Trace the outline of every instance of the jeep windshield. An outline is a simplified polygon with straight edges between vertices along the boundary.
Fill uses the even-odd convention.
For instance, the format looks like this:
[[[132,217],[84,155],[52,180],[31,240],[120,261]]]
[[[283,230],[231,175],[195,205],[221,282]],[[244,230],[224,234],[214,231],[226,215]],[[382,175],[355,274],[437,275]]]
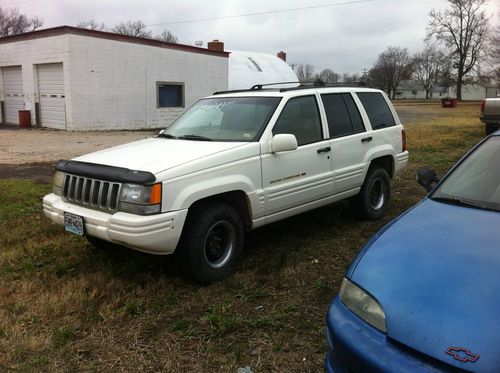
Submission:
[[[257,141],[275,110],[281,98],[277,97],[228,97],[224,98],[209,98],[200,100],[175,121],[170,127],[160,132],[159,137],[198,141],[240,141],[244,142]]]
[[[454,204],[464,206],[496,211],[500,211],[500,168],[497,163],[500,158],[500,136],[495,136],[488,139],[482,144],[471,154],[446,178],[435,192],[431,195],[431,199],[441,202]]]

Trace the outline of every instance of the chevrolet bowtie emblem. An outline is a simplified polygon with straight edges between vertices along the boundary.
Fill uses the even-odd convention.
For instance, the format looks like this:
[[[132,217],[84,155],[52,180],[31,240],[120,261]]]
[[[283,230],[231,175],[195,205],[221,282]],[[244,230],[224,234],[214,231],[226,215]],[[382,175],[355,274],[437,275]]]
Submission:
[[[477,361],[480,357],[481,356],[472,352],[468,349],[461,347],[448,347],[448,349],[444,352],[447,354],[453,357],[453,358],[462,362],[471,362],[473,363]]]

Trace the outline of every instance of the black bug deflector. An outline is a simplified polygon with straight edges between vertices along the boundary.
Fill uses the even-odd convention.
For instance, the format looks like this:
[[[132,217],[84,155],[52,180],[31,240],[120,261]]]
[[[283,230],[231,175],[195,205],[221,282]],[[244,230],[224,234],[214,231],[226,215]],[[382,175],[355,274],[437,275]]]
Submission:
[[[151,172],[132,170],[125,168],[84,162],[65,160],[60,160],[56,167],[56,170],[71,174],[83,176],[91,178],[109,181],[147,185],[152,184],[156,181],[156,177]]]

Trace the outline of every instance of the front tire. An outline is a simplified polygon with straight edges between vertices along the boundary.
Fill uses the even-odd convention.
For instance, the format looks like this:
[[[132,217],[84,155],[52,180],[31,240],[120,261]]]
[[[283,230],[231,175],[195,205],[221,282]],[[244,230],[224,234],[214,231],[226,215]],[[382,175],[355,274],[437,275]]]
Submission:
[[[243,249],[244,235],[243,223],[240,216],[234,208],[224,203],[203,203],[190,210],[181,239],[177,254],[177,262],[188,277],[200,284],[204,285],[224,279],[232,273]]]
[[[358,217],[363,219],[374,220],[380,219],[385,213],[388,207],[390,199],[390,179],[388,173],[382,168],[377,167],[369,169],[369,170],[361,189],[358,195],[357,195],[350,200],[353,213]]]

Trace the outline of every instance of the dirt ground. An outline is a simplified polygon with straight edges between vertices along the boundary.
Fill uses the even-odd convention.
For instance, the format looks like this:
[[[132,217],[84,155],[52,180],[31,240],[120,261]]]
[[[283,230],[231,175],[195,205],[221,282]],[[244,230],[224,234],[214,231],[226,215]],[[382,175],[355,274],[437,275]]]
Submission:
[[[4,165],[42,163],[54,163],[61,159],[67,159],[113,146],[149,137],[158,131],[101,131],[79,132],[70,132],[41,128],[36,128],[22,129],[12,126],[0,126],[0,166]]]
[[[405,101],[398,101],[394,102],[394,106],[403,125],[417,123],[424,121],[435,119],[439,117],[447,116],[450,113],[446,111],[436,112],[435,108],[440,108],[440,102],[435,102],[433,101],[428,103]],[[444,109],[447,110],[454,110],[452,109]]]

